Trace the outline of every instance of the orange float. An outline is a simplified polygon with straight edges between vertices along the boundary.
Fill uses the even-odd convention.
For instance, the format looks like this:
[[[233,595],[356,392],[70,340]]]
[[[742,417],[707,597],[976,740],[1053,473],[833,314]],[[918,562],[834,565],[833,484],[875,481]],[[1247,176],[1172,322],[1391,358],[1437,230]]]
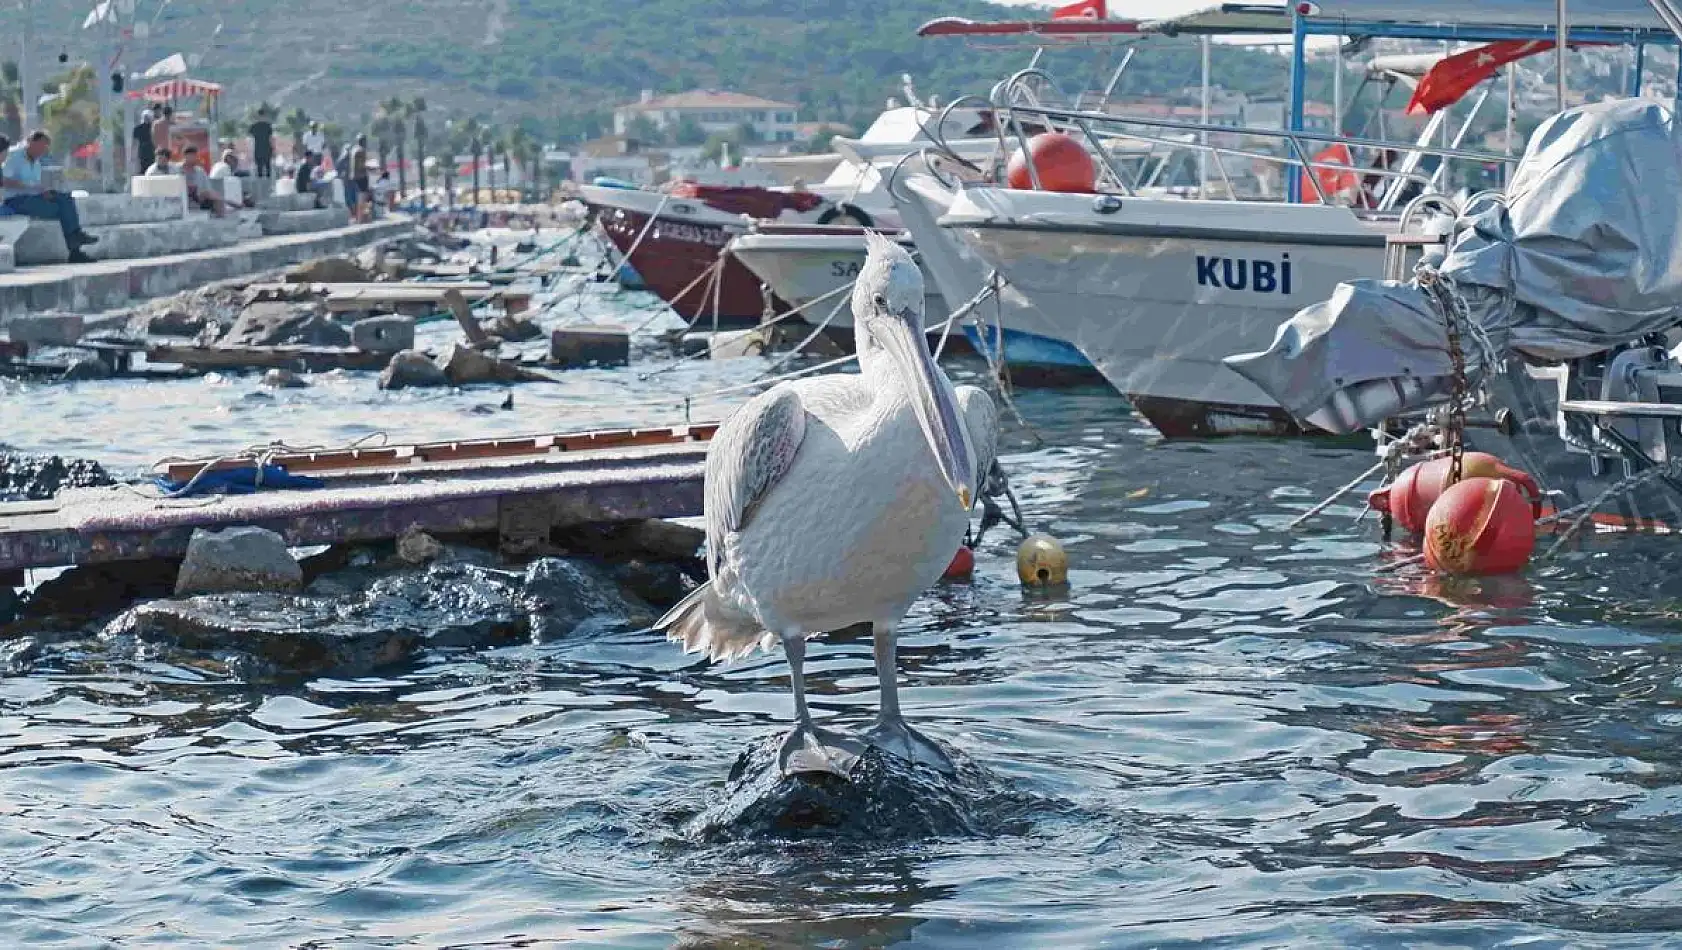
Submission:
[[[960,545],[953,559],[943,573],[943,579],[954,580],[966,580],[972,576],[975,565],[975,558],[972,550],[966,545]]]
[[[1535,544],[1535,515],[1533,506],[1515,483],[1503,478],[1471,477],[1448,488],[1433,503],[1425,523],[1423,551],[1427,565],[1436,570],[1457,575],[1488,575],[1513,573],[1527,564]]]
[[[1093,158],[1083,145],[1075,139],[1063,133],[1049,132],[1036,135],[1028,140],[1025,159],[1023,150],[1018,148],[1007,166],[1007,185],[1014,190],[1034,190],[1034,183],[1027,164],[1031,161],[1040,181],[1040,190],[1069,193],[1091,193],[1095,191],[1097,172]]]
[[[1447,456],[1414,464],[1403,472],[1393,484],[1369,493],[1368,504],[1372,509],[1391,514],[1397,523],[1414,535],[1423,530],[1433,504],[1443,493],[1447,485],[1452,460]],[[1529,497],[1534,517],[1540,515],[1542,492],[1532,477],[1526,473],[1508,466],[1495,456],[1480,452],[1466,452],[1463,457],[1462,478],[1496,478],[1514,483]]]

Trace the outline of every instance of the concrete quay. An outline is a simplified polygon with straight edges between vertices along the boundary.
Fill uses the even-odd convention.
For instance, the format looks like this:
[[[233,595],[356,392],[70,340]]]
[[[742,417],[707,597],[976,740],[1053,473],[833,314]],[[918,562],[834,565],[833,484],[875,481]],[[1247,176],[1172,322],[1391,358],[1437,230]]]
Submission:
[[[207,283],[282,268],[317,257],[347,253],[379,241],[408,233],[414,224],[407,216],[395,216],[383,220],[303,233],[267,235],[212,248],[121,260],[100,260],[86,264],[49,264],[0,274],[0,329],[13,316],[34,312],[55,310],[89,313],[118,309],[146,299],[166,296]]]

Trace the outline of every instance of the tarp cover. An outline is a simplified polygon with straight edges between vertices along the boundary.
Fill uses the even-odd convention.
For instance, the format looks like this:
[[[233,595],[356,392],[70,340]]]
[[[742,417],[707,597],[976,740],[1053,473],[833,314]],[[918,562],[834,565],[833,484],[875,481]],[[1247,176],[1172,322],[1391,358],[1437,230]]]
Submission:
[[[819,195],[808,192],[786,192],[751,186],[729,186],[709,185],[684,180],[674,183],[669,192],[674,197],[697,199],[714,208],[730,213],[743,214],[762,219],[777,219],[785,209],[801,212],[809,211],[821,204],[823,199]]]
[[[1551,361],[1588,355],[1682,323],[1682,145],[1669,108],[1648,100],[1614,100],[1570,110],[1549,119],[1535,131],[1509,186],[1505,204],[1488,198],[1475,201],[1462,213],[1439,266],[1499,354],[1504,346],[1532,360]],[[1333,432],[1355,432],[1401,410],[1417,408],[1447,391],[1450,365],[1444,321],[1414,283],[1359,280],[1340,284],[1330,300],[1306,307],[1281,326],[1268,351],[1227,358],[1227,365],[1257,384],[1296,417]],[[1479,368],[1478,347],[1468,339],[1463,348],[1474,373]]]

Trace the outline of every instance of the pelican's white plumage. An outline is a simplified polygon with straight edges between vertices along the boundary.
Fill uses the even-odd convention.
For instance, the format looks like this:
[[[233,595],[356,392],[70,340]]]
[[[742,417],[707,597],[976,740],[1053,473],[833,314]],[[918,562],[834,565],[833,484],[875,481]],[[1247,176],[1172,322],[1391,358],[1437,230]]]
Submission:
[[[975,387],[954,388],[928,353],[922,325],[923,278],[913,259],[895,243],[871,233],[869,255],[852,293],[861,372],[785,382],[751,400],[728,419],[711,440],[705,471],[705,512],[710,580],[671,611],[658,624],[689,651],[703,651],[713,660],[735,658],[781,639],[790,656],[799,724],[783,759],[810,745],[808,759],[834,771],[837,740],[818,742],[805,708],[800,668],[805,638],[866,621],[875,628],[884,705],[876,736],[888,748],[916,757],[930,747],[899,721],[893,678],[894,629],[917,596],[937,581],[963,539],[977,483],[993,462],[998,417],[988,395]]]

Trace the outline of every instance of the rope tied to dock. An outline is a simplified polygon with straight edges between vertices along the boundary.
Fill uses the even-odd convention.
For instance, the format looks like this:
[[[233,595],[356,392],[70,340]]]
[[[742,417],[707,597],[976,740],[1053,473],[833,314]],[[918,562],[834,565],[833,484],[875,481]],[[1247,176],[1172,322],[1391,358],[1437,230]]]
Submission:
[[[203,462],[195,473],[185,483],[177,484],[161,475],[155,482],[161,493],[155,496],[134,489],[139,495],[166,499],[185,498],[197,492],[203,483],[215,481],[213,473],[232,470],[241,474],[217,482],[218,487],[253,491],[282,487],[290,488],[321,487],[318,479],[290,475],[283,466],[273,464],[276,457],[317,452],[352,451],[390,442],[388,432],[376,431],[342,446],[314,445],[293,445],[280,440],[251,445],[236,452]],[[159,460],[153,468],[194,461],[185,457],[171,456]],[[250,473],[248,484],[245,479],[245,473]]]

